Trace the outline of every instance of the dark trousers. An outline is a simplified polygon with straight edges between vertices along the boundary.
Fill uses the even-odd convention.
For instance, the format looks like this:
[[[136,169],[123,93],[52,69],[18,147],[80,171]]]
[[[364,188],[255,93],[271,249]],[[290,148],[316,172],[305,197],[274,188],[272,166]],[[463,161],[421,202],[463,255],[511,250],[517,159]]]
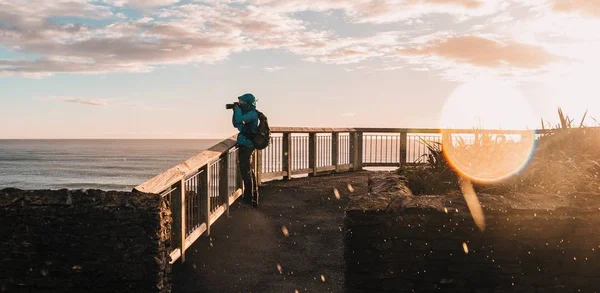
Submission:
[[[254,148],[243,146],[239,146],[238,154],[239,162],[239,166],[244,186],[244,200],[248,202],[253,202],[258,203],[258,195],[259,197],[257,179],[255,174],[252,168],[252,155],[254,151]]]

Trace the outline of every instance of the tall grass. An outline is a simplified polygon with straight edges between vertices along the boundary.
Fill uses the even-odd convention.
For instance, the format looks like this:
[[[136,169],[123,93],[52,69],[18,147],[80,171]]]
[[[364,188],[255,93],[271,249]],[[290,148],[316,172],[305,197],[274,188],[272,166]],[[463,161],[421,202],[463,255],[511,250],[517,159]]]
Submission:
[[[562,128],[558,131],[540,138],[531,160],[519,174],[497,184],[497,187],[503,186],[510,191],[516,192],[566,194],[584,192],[600,192],[600,183],[599,179],[600,173],[600,129],[581,127],[577,128]]]
[[[561,108],[558,108],[559,123],[550,129],[548,133],[539,137],[531,159],[522,171],[508,179],[489,187],[499,192],[550,193],[554,194],[589,193],[600,193],[600,183],[599,179],[600,173],[600,130],[596,127],[586,127],[585,122],[587,110],[577,125],[575,121],[564,114]]]
[[[428,153],[421,156],[420,161],[427,163],[423,166],[412,168],[402,168],[398,170],[399,174],[403,175],[407,178],[408,186],[415,195],[434,194],[442,194],[458,188],[458,177],[451,167],[443,153],[443,143],[421,139],[421,141],[428,149]]]
[[[550,128],[546,128],[542,119],[542,126],[545,132],[538,137],[530,161],[521,171],[506,179],[492,183],[474,183],[476,191],[494,194],[515,193],[550,193],[554,194],[589,193],[600,193],[600,127],[587,127],[584,122],[587,116],[587,111],[578,123],[564,114],[561,108],[558,108],[559,123]],[[427,166],[414,169],[404,169],[398,171],[407,177],[410,187],[415,194],[443,194],[453,189],[458,190],[458,176],[443,154],[445,150],[443,144],[423,141],[430,153],[422,157]],[[469,160],[484,147],[493,154],[503,148],[516,147],[505,140],[498,140],[488,135],[478,134],[474,143],[467,144],[459,138],[458,149],[463,153],[457,160]],[[489,163],[500,167],[507,161],[512,160],[510,156],[499,156],[495,159],[492,154]]]

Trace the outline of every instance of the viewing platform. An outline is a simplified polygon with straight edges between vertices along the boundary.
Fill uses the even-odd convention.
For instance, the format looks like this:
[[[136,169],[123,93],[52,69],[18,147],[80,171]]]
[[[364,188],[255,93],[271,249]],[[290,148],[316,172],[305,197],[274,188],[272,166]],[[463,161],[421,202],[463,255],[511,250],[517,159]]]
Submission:
[[[259,183],[267,180],[278,179],[288,180],[300,176],[316,176],[326,174],[359,171],[366,167],[397,167],[423,165],[429,152],[428,142],[457,141],[476,141],[481,134],[497,138],[519,140],[525,138],[532,140],[541,135],[552,132],[552,130],[496,130],[454,129],[447,131],[440,129],[376,128],[315,128],[293,127],[272,127],[271,132],[271,143],[266,149],[254,152],[252,168],[257,175]],[[173,167],[134,188],[138,192],[160,194],[168,203],[173,214],[173,226],[170,240],[174,245],[170,254],[172,264],[179,259],[184,263],[186,250],[203,234],[210,236],[211,225],[221,216],[229,213],[229,208],[242,194],[242,184],[238,169],[236,139],[235,135]]]
[[[0,234],[5,236],[0,242],[0,292],[154,292],[158,293],[207,292],[597,292],[600,285],[600,235],[595,227],[600,225],[598,192],[592,183],[597,165],[590,154],[576,158],[583,145],[594,151],[600,141],[599,128],[571,130],[463,130],[367,128],[272,128],[271,146],[254,154],[254,169],[261,181],[259,209],[237,201],[243,192],[238,167],[235,135],[135,187],[132,192],[92,190],[23,190],[8,188],[0,190]],[[371,168],[419,170],[431,163],[433,142],[448,147],[468,142],[475,146],[483,136],[498,148],[545,142],[544,154],[556,159],[555,164],[583,163],[567,170],[583,171],[578,192],[570,185],[552,194],[555,185],[547,185],[544,192],[477,193],[475,199],[482,207],[477,219],[465,192],[458,188],[442,194],[413,194],[406,178],[396,172],[370,172]],[[573,152],[562,152],[574,139],[581,142]]]

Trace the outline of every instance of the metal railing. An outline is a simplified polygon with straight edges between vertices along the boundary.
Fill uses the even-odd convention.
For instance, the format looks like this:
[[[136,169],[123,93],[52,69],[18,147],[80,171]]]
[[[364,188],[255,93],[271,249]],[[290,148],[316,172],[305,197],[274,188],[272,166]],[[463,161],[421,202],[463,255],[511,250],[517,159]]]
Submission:
[[[548,131],[484,130],[454,130],[448,132],[437,129],[351,128],[299,128],[273,127],[272,131],[271,142],[267,148],[254,152],[254,169],[260,182],[276,178],[290,179],[296,175],[306,175],[313,176],[334,172],[356,171],[368,167],[397,167],[423,164],[422,158],[430,152],[426,142],[437,142],[450,141],[454,144],[478,139],[478,135],[486,134],[493,139],[501,136],[519,139],[532,134],[536,137]],[[238,168],[236,136],[232,136],[216,145],[173,167],[134,188],[138,191],[159,194],[164,197],[172,212],[173,223],[170,235],[172,245],[170,253],[172,263],[179,259],[185,262],[185,252],[203,233],[210,234],[210,226],[223,214],[229,212],[229,207],[242,193],[242,183]]]

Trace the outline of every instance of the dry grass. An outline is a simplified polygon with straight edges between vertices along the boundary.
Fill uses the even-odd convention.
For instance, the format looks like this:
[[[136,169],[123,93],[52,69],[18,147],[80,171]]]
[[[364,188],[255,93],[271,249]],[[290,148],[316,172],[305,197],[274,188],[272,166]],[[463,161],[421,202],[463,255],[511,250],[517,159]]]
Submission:
[[[455,190],[459,188],[457,176],[448,163],[442,151],[442,144],[438,142],[431,142],[422,140],[422,143],[426,145],[429,150],[429,154],[423,155],[421,159],[426,163],[425,166],[412,168],[402,168],[398,169],[398,173],[406,178],[408,186],[415,195],[436,194],[443,194],[451,190]]]
[[[481,186],[479,188],[501,192],[551,193],[556,194],[585,193],[600,193],[600,183],[599,179],[600,173],[600,128],[566,128],[558,130],[554,133],[540,138],[530,161],[522,171],[508,179],[489,186]]]
[[[492,183],[474,183],[476,192],[484,192],[492,194],[520,193],[545,194],[558,194],[565,195],[577,193],[587,193],[600,194],[600,127],[584,127],[585,114],[581,122],[576,125],[558,108],[560,123],[538,138],[530,160],[521,171],[508,178]],[[421,168],[410,170],[399,170],[399,173],[407,177],[409,186],[415,194],[443,194],[453,189],[458,191],[457,175],[443,156],[441,145],[427,144],[432,155],[425,157],[427,165]],[[480,161],[482,150],[486,149],[485,160],[488,160],[482,166],[502,172],[506,169],[514,168],[515,154],[522,151],[523,146],[509,141],[497,140],[493,137],[482,135],[473,143],[469,144],[463,143],[453,149],[455,159],[452,161],[461,163],[465,166],[478,166],[474,163],[478,155]],[[469,167],[476,173],[475,167]]]

